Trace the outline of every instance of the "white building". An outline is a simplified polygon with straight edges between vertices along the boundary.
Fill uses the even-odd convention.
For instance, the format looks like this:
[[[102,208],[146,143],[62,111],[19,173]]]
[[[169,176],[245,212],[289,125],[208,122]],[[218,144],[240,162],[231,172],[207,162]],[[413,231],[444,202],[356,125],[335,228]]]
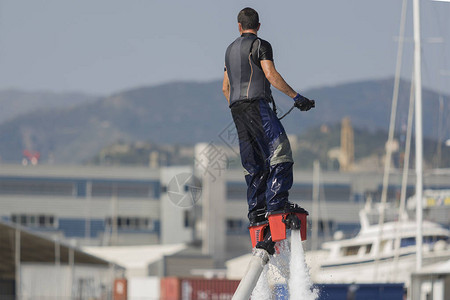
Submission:
[[[205,235],[205,229],[211,229],[213,224],[222,224],[214,236],[224,242],[210,246],[224,248],[224,257],[218,258],[221,264],[226,260],[249,252],[251,247],[247,227],[246,184],[241,170],[223,170],[209,180],[224,186],[225,203],[220,213],[203,222],[205,197],[209,197],[210,211],[215,209],[215,187],[206,192],[188,180],[180,183],[180,179],[189,177],[192,167],[174,167],[158,169],[135,167],[56,166],[50,165],[25,166],[19,165],[0,165],[0,220],[20,224],[35,232],[43,233],[52,238],[82,246],[158,245],[184,243],[191,246],[191,255],[212,255],[213,251],[201,246],[206,240],[211,241],[211,235]],[[359,229],[358,213],[369,193],[375,201],[381,192],[382,173],[354,173],[322,172],[320,179],[320,199],[319,211],[315,214],[319,219],[319,239],[330,239],[336,229],[350,235]],[[295,171],[294,184],[290,192],[290,199],[300,204],[312,214],[312,171]],[[441,173],[424,176],[425,189],[450,188],[450,173]],[[437,209],[429,208],[425,213],[425,217],[449,227],[447,207]],[[395,200],[400,187],[400,174],[392,174],[389,195],[390,200]],[[414,194],[414,177],[410,176],[409,195]],[[178,197],[173,185],[177,181],[180,188]],[[200,179],[202,174],[197,165],[196,173]],[[182,201],[194,199],[191,205]]]

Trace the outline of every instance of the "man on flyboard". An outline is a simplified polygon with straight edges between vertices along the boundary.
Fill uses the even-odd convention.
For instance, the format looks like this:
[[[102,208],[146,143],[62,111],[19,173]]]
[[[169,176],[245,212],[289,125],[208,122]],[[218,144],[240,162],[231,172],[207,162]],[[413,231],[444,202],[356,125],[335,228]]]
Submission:
[[[239,139],[241,161],[244,169],[247,186],[248,216],[250,224],[249,228],[254,248],[258,242],[263,243],[264,237],[272,231],[272,236],[269,240],[270,246],[264,246],[269,253],[273,254],[273,246],[275,241],[285,238],[285,232],[278,234],[274,232],[277,224],[270,222],[275,220],[286,223],[286,216],[290,214],[303,214],[306,219],[307,212],[296,204],[288,201],[289,191],[293,182],[293,163],[291,147],[286,133],[276,113],[276,109],[271,92],[271,85],[293,99],[295,107],[306,112],[315,106],[315,102],[301,95],[292,89],[274,67],[272,47],[270,43],[256,36],[260,26],[258,13],[253,9],[248,7],[241,10],[238,15],[239,37],[229,45],[226,51],[223,85],[223,92],[228,102],[237,131]],[[285,231],[289,226],[283,227]],[[268,106],[271,102],[273,107]]]

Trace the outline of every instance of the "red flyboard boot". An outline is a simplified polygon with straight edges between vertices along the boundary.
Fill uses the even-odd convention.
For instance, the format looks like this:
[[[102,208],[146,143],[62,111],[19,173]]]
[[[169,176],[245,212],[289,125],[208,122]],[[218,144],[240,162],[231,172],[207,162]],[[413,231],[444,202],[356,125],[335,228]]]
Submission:
[[[250,223],[249,227],[248,227],[250,234],[252,244],[252,248],[255,248],[256,244],[259,242],[263,241],[265,236],[268,229],[269,222],[266,218],[266,212],[265,208],[261,208],[253,211],[248,214],[248,216]]]
[[[268,219],[273,242],[280,241],[286,239],[286,233],[287,229],[296,230],[300,230],[301,237],[302,241],[307,239],[307,217],[309,214],[307,211],[296,204],[287,201],[285,205],[282,209],[268,213]]]

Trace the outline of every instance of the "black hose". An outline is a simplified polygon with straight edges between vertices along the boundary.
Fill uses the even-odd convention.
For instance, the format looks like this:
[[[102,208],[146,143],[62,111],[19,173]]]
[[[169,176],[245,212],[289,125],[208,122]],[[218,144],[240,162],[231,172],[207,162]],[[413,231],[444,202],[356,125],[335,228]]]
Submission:
[[[282,119],[292,111],[295,107],[295,105],[294,105],[288,110],[289,111],[284,114],[279,118],[277,119],[281,120]]]

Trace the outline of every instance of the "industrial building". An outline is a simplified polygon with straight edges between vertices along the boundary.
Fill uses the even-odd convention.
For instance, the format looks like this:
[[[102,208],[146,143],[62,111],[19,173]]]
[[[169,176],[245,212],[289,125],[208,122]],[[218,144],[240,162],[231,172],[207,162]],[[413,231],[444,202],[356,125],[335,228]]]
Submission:
[[[250,244],[247,227],[246,186],[242,170],[227,169],[203,170],[189,166],[159,168],[37,165],[33,166],[11,165],[0,165],[0,220],[12,224],[17,224],[31,232],[42,234],[51,239],[79,247],[85,246],[166,245],[184,243],[189,247],[177,256],[209,256],[205,261],[205,268],[223,268],[225,260],[250,252]],[[311,171],[294,171],[294,184],[290,193],[290,199],[298,203],[318,218],[318,237],[320,241],[331,239],[334,232],[341,231],[346,235],[353,235],[359,228],[358,214],[368,198],[378,201],[382,186],[382,173],[322,171],[319,177],[319,202],[317,211],[312,212],[313,185],[313,175]],[[438,189],[450,188],[450,172],[435,172],[424,175],[425,188]],[[425,213],[425,217],[449,227],[448,210],[428,208]],[[400,174],[392,173],[388,193],[390,201],[397,199],[401,180]],[[160,276],[176,275],[161,271],[171,269],[166,265],[157,269],[153,268],[151,272]],[[187,178],[194,174],[202,186],[197,187]],[[414,175],[410,175],[408,193],[413,194]],[[178,185],[178,192],[171,186],[175,181]],[[309,239],[305,247],[310,248],[311,243]]]
[[[111,298],[113,291],[113,285],[115,278],[124,277],[124,268],[111,262],[86,253],[78,248],[55,239],[53,240],[39,234],[33,233],[20,225],[6,222],[0,222],[0,300],[27,299],[102,299]]]

